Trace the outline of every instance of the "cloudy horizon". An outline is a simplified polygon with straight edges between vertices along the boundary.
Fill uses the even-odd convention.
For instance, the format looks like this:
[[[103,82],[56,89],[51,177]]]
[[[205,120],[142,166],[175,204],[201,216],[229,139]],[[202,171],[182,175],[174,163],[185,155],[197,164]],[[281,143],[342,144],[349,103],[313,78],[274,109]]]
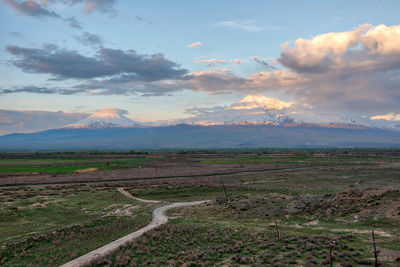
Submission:
[[[400,26],[397,13],[400,5],[397,1],[355,1],[351,3],[336,1],[322,3],[317,1],[270,3],[254,1],[253,6],[237,1],[205,2],[201,4],[172,1],[168,4],[161,1],[152,2],[104,0],[64,1],[2,0],[0,12],[2,23],[1,57],[0,112],[1,134],[21,131],[26,132],[57,127],[77,121],[102,108],[114,107],[124,111],[124,115],[136,121],[148,122],[163,121],[186,121],[198,115],[198,121],[216,122],[229,118],[247,118],[248,110],[233,107],[248,96],[255,95],[269,99],[267,109],[278,103],[307,118],[329,119],[335,116],[357,117],[392,122],[400,122]]]

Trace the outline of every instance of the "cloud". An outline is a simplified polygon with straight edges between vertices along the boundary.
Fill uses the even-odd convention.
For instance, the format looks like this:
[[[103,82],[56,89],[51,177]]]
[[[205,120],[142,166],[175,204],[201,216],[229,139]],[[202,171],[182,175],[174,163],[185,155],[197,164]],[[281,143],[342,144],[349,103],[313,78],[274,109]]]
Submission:
[[[101,37],[95,34],[92,34],[87,32],[83,32],[81,36],[74,36],[75,39],[82,44],[86,46],[92,46],[101,45],[103,42]]]
[[[333,21],[335,22],[333,23],[338,23],[340,21],[344,19],[340,17],[335,17]]]
[[[371,116],[372,121],[373,120],[381,120],[396,121],[400,121],[400,114],[388,113],[390,114],[381,115],[379,115]]]
[[[230,21],[223,21],[217,22],[213,25],[217,26],[235,29],[237,29],[249,32],[258,32],[262,30],[263,30],[263,28],[255,25],[253,20],[241,20],[237,21],[234,20]]]
[[[211,67],[216,66],[218,64],[225,64],[226,62],[226,60],[222,59],[210,58],[212,59],[195,59],[195,62],[198,63],[206,63]]]
[[[103,94],[107,95],[118,94],[126,95],[131,94],[137,94],[145,96],[156,96],[168,94],[179,91],[184,90],[203,91],[212,94],[218,94],[234,92],[240,92],[244,94],[257,93],[276,90],[278,88],[290,88],[295,84],[300,84],[303,78],[289,71],[283,70],[272,72],[263,72],[251,75],[247,77],[241,77],[234,74],[228,69],[214,69],[207,71],[203,71],[193,72],[179,79],[169,80],[162,80],[151,82],[140,81],[133,79],[128,75],[124,75],[109,79],[105,79],[101,81],[93,80],[89,82],[77,85],[75,88],[96,94]]]
[[[390,26],[381,25],[375,26],[367,24],[358,27],[351,31],[321,34],[309,39],[298,38],[292,45],[286,42],[281,47],[281,55],[276,61],[280,69],[273,69],[269,63],[259,58],[252,59],[270,69],[241,77],[230,70],[213,68],[206,71],[189,72],[178,64],[167,59],[161,54],[146,55],[140,54],[133,50],[124,51],[116,49],[100,48],[94,56],[83,55],[75,51],[60,49],[56,46],[48,45],[38,49],[13,46],[6,47],[16,57],[11,63],[26,72],[46,73],[57,79],[75,78],[84,80],[70,88],[49,88],[45,87],[31,88],[11,88],[3,89],[3,93],[12,93],[18,90],[66,94],[86,92],[91,94],[120,95],[136,94],[146,96],[164,95],[183,90],[203,91],[212,94],[218,94],[236,92],[244,95],[251,94],[265,94],[271,91],[288,94],[300,105],[305,105],[316,110],[328,113],[345,112],[373,117],[377,114],[398,114],[400,103],[400,25]],[[196,59],[197,63],[205,63],[212,67],[228,62],[223,59],[210,58],[212,59]],[[237,64],[242,61],[230,60]]]
[[[69,95],[81,93],[86,91],[79,89],[75,89],[55,88],[43,86],[23,86],[21,87],[13,87],[9,89],[0,88],[0,95],[2,94],[21,93],[25,93],[44,94],[56,94]]]
[[[134,50],[123,51],[118,49],[100,48],[94,56],[84,56],[73,50],[60,49],[54,45],[46,45],[41,48],[25,48],[17,46],[7,46],[7,51],[17,57],[18,59],[11,61],[15,66],[26,72],[35,73],[42,73],[49,74],[58,79],[66,79],[70,78],[81,79],[121,75],[121,78],[140,81],[156,81],[166,79],[179,79],[186,75],[188,71],[182,68],[176,63],[165,58],[163,54],[139,54]]]
[[[259,56],[255,56],[251,58],[252,60],[256,62],[262,66],[266,69],[272,70],[276,70],[277,68],[273,65],[264,60],[262,60]]]
[[[203,43],[201,42],[193,42],[195,43],[188,44],[187,47],[192,48],[197,48],[203,46]]]
[[[238,59],[231,59],[230,62],[232,62],[238,65],[244,62],[242,61],[244,60]]]
[[[28,0],[20,2],[13,0],[3,0],[4,4],[5,3],[23,15],[37,17],[50,17],[57,18],[69,23],[72,28],[78,29],[82,29],[82,25],[75,17],[63,18],[59,15],[51,10],[47,9],[47,6],[54,2],[58,2],[56,0],[50,1],[52,0],[41,0],[40,4],[33,0]]]
[[[341,59],[344,54],[351,48],[355,48],[359,42],[364,31],[372,26],[367,24],[359,27],[356,30],[348,32],[339,32],[322,34],[316,36],[310,40],[300,38],[295,41],[293,48],[287,48],[288,43],[283,44],[283,50],[279,59],[279,62],[297,72],[320,72],[328,70],[331,67],[344,63]]]
[[[37,3],[33,0],[25,0],[27,1],[18,2],[14,0],[3,0],[3,2],[11,7],[17,11],[21,14],[28,16],[45,17],[54,17],[59,18],[59,15],[54,12],[48,10],[41,5]]]
[[[121,109],[114,107],[105,107],[94,111],[96,112],[92,114],[91,117],[114,117],[120,115],[126,115],[130,113],[127,110]]]
[[[10,35],[17,37],[22,37],[23,35],[21,33],[17,32],[10,32]]]
[[[321,34],[309,39],[297,39],[292,47],[286,44],[282,46],[282,52],[278,61],[293,73],[302,77],[304,81],[300,84],[294,84],[289,90],[307,103],[326,109],[335,110],[346,110],[362,112],[372,115],[377,112],[392,112],[400,105],[400,74],[400,25],[390,26],[381,25],[375,26],[367,24],[358,27],[352,31]]]
[[[83,3],[84,4],[84,8],[83,9],[84,13],[89,14],[95,12],[111,13],[115,13],[116,12],[114,8],[115,4],[119,1],[115,0],[64,0],[64,1],[67,5],[72,6],[79,3]]]
[[[292,106],[293,102],[286,102],[276,98],[266,97],[262,95],[248,95],[238,102],[237,102],[225,107],[219,106],[204,108],[195,107],[190,109],[186,109],[184,112],[192,117],[178,120],[177,122],[199,125],[214,125],[230,123],[241,123],[245,122],[250,123],[266,123],[272,124],[278,122],[283,122],[288,119],[283,111],[289,112],[288,108]]]
[[[59,111],[60,112],[37,111],[27,111],[5,110],[0,110],[0,135],[9,134],[16,132],[26,133],[39,131],[56,128],[64,126],[82,119],[88,116],[90,114],[84,113],[66,113]]]
[[[239,90],[246,83],[247,79],[235,75],[229,72],[214,70],[210,71],[206,71],[194,72],[190,74],[194,77],[186,83],[186,87],[192,90],[203,91],[208,92],[212,94],[219,94],[225,92]]]
[[[47,9],[50,5],[57,3],[61,3],[67,7],[73,6],[77,4],[83,4],[83,12],[86,14],[94,13],[95,12],[110,13],[115,14],[116,12],[114,8],[115,4],[119,1],[115,0],[41,0],[40,3],[33,0],[18,1],[14,0],[2,0],[7,4],[22,14],[30,16],[40,16],[61,17],[54,12]]]
[[[64,18],[63,20],[69,23],[70,27],[77,29],[82,29],[82,24],[74,17],[70,17],[68,18]]]
[[[228,109],[243,110],[262,108],[267,109],[279,110],[287,108],[293,105],[295,103],[291,102],[283,101],[276,98],[267,97],[262,95],[249,95],[244,98],[238,102],[231,105]]]
[[[149,24],[153,24],[153,22],[145,18],[139,16],[135,16],[135,19],[138,21]]]

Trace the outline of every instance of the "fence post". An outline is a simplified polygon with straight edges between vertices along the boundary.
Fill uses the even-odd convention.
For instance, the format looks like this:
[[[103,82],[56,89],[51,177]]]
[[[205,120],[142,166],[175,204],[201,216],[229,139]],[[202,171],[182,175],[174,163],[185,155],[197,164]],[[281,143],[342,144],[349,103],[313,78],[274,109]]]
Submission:
[[[276,229],[277,237],[278,242],[280,240],[280,236],[277,222],[276,217],[274,219]]]
[[[222,183],[222,185],[226,198],[227,202],[230,203],[230,199],[225,188],[224,183]]]
[[[374,251],[373,251],[375,259],[375,267],[379,266],[378,261],[378,256],[380,252],[380,251],[376,249],[376,245],[374,231],[373,229],[372,231],[373,247]]]

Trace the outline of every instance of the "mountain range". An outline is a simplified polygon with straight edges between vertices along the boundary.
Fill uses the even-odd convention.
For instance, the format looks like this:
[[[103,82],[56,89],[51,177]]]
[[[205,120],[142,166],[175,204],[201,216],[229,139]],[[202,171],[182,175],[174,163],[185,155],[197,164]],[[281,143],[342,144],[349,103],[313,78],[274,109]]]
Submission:
[[[195,148],[245,148],[268,147],[296,148],[319,147],[398,147],[400,143],[400,125],[399,121],[394,121],[357,116],[346,116],[317,113],[307,107],[297,107],[293,103],[256,95],[250,95],[227,107],[201,108],[187,110],[188,118],[169,121],[159,121],[149,124],[139,123],[125,116],[127,112],[121,109],[108,107],[99,110],[89,116],[74,123],[59,128],[33,133],[17,133],[0,136],[0,150],[6,151],[15,150],[72,150],[105,149],[105,150]]]

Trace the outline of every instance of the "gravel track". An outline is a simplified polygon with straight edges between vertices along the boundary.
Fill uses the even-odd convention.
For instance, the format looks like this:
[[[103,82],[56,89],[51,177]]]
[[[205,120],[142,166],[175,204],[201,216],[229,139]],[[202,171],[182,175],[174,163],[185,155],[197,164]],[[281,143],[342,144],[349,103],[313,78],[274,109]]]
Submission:
[[[152,200],[148,200],[132,196],[129,192],[125,191],[124,188],[120,187],[119,189],[118,187],[118,191],[127,197],[141,202],[148,203],[159,203],[162,201]]]
[[[108,255],[123,245],[139,237],[145,233],[155,228],[168,222],[168,218],[165,213],[170,209],[189,206],[202,204],[210,202],[209,200],[202,200],[204,201],[183,202],[175,203],[164,205],[153,210],[151,223],[135,232],[132,233],[112,242],[106,245],[88,253],[67,263],[64,264],[60,267],[71,267],[82,266],[88,264],[92,261],[98,257],[102,257]],[[125,195],[124,193],[119,191]]]

